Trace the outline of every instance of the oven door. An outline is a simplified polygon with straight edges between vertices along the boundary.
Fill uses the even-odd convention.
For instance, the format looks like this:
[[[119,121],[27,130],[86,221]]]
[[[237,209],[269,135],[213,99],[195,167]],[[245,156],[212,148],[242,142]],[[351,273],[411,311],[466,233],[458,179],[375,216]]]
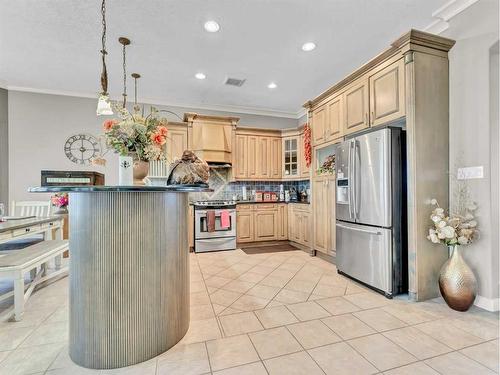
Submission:
[[[215,209],[215,229],[212,233],[208,231],[207,218],[207,210],[195,210],[195,238],[198,239],[212,238],[229,237],[236,237],[236,213],[234,209],[229,209],[229,228],[221,228],[221,213],[223,210]]]

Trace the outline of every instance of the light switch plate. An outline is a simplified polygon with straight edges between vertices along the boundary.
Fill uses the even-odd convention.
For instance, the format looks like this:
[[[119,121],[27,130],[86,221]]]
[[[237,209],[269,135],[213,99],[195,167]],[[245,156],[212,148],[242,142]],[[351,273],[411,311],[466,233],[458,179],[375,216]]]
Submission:
[[[476,166],[474,167],[470,167],[458,168],[457,177],[457,179],[461,180],[472,179],[482,179],[484,176],[484,170],[483,166]]]

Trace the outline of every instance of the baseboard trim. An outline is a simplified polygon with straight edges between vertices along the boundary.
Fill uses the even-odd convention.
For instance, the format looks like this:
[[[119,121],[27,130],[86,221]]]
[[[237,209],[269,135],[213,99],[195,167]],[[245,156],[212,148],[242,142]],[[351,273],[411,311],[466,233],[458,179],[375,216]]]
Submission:
[[[500,298],[492,299],[477,295],[475,300],[474,303],[475,306],[479,307],[488,311],[495,312],[500,311]]]

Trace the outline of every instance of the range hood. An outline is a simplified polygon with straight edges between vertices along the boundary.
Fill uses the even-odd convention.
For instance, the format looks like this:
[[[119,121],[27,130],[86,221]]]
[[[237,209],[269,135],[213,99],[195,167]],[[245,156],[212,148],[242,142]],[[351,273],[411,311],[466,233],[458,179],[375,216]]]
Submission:
[[[233,117],[202,115],[194,113],[185,113],[184,119],[188,124],[188,138],[190,141],[190,149],[199,157],[207,162],[211,168],[227,168],[231,167],[233,158],[232,154],[233,148],[233,140],[237,122],[239,118]]]

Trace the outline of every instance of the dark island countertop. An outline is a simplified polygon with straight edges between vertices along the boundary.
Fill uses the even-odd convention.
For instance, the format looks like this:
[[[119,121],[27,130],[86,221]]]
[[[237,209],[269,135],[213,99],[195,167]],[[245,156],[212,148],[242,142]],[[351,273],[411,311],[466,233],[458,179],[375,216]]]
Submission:
[[[61,192],[67,192],[71,193],[78,192],[180,192],[184,193],[197,192],[209,192],[214,191],[206,184],[197,184],[193,185],[179,185],[157,186],[153,186],[145,185],[141,186],[137,185],[131,186],[105,186],[101,185],[91,186],[55,186],[33,187],[29,188],[28,191],[34,193]]]
[[[287,201],[289,202],[283,201],[252,201],[254,200],[245,201],[241,200],[236,202],[238,204],[310,204],[309,202],[299,201]]]

